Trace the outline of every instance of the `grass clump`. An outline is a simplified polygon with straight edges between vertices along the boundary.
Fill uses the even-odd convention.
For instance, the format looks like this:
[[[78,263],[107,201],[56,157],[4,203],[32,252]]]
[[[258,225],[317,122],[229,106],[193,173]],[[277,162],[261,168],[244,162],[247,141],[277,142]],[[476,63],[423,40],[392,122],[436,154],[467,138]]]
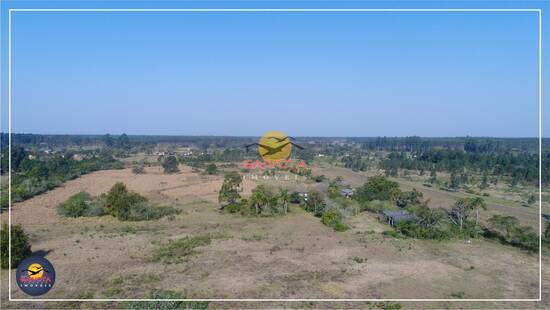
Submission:
[[[225,238],[225,235],[213,234],[209,234],[205,235],[193,236],[189,236],[179,239],[175,240],[171,240],[166,244],[159,249],[154,257],[153,261],[162,261],[164,264],[181,263],[185,257],[186,257],[196,252],[193,250],[198,247],[207,245],[211,244],[213,239],[218,239]]]
[[[368,259],[366,258],[361,257],[357,256],[356,256],[352,258],[352,260],[359,264],[366,263]]]
[[[208,309],[209,302],[202,302],[180,301],[162,301],[162,299],[185,299],[186,297],[181,293],[175,291],[167,290],[158,290],[156,289],[151,291],[148,297],[150,299],[159,299],[159,301],[151,301],[129,302],[125,302],[121,305],[123,309],[191,309],[195,309],[199,310],[204,309]]]
[[[251,235],[247,235],[242,237],[241,239],[245,241],[260,241],[266,239],[266,236],[261,234],[253,234]]]

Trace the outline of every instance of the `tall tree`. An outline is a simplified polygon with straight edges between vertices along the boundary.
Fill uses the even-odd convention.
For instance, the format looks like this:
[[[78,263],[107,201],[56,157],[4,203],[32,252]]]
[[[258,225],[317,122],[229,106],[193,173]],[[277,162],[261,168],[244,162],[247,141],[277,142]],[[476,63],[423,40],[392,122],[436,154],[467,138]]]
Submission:
[[[238,201],[241,197],[239,193],[240,193],[240,187],[242,183],[242,176],[238,172],[232,171],[225,174],[223,183],[218,196],[218,200],[221,205],[220,209],[223,210],[226,206],[230,205],[234,205],[238,203]]]
[[[170,155],[165,158],[162,163],[162,167],[164,168],[164,173],[174,173],[178,171],[178,161],[176,157],[172,155]]]

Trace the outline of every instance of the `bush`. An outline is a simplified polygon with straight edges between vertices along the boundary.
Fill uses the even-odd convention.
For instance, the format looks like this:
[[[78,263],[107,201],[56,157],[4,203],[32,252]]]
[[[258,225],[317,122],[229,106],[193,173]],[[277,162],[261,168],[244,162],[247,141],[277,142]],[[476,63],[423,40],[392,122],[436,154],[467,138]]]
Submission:
[[[142,310],[149,309],[194,309],[199,310],[204,309],[208,309],[209,302],[201,302],[179,301],[141,301],[137,302],[125,302],[121,305],[123,309],[138,309]],[[148,298],[151,299],[185,299],[186,297],[181,293],[168,290],[158,290],[154,289],[156,290],[152,290]]]
[[[385,210],[397,210],[397,208],[395,205],[388,201],[372,200],[373,201],[368,201],[361,203],[361,210],[366,211],[377,213],[379,213]]]
[[[220,235],[206,234],[208,235],[204,235],[182,238],[174,241],[170,240],[167,244],[161,247],[156,254],[153,259],[155,261],[161,261],[166,264],[178,263],[182,263],[182,258],[190,255],[194,253],[194,249],[201,246],[208,245],[215,239],[224,238]]]
[[[179,214],[181,211],[175,208],[163,206],[159,207],[154,206],[144,197],[134,192],[128,191],[126,187],[123,183],[116,183],[107,194],[104,194],[96,198],[92,198],[87,192],[81,192],[72,196],[66,201],[58,206],[59,213],[68,217],[97,216],[110,214],[120,220],[127,221],[154,220],[168,215]]]
[[[28,257],[32,254],[30,243],[29,243],[27,234],[24,231],[20,224],[16,225],[11,225],[11,264],[12,268],[16,268],[19,265],[21,261]],[[8,246],[9,242],[9,236],[8,225],[5,223],[0,231],[0,264],[2,269],[7,269],[9,266],[8,258],[9,256]]]
[[[440,229],[436,227],[427,227],[421,226],[414,222],[410,221],[404,221],[396,224],[395,228],[403,235],[413,238],[422,239],[427,239],[442,240],[447,239],[450,237],[449,233]]]
[[[92,199],[89,193],[82,191],[70,197],[64,202],[58,205],[58,212],[62,215],[69,217],[79,217],[84,216],[89,206],[89,203]]]
[[[323,181],[327,178],[323,175],[315,175],[317,176],[312,176],[312,180],[318,183],[324,182]]]
[[[335,209],[330,209],[332,210],[325,210],[322,215],[322,222],[323,224],[333,228],[336,231],[344,231],[348,229],[349,227],[344,223],[343,222],[343,217],[339,211]]]
[[[207,165],[205,171],[206,174],[211,175],[216,175],[218,173],[218,169],[216,165],[214,163],[210,163],[212,164]]]
[[[176,157],[171,155],[165,158],[162,163],[162,166],[164,170],[164,173],[174,173],[179,171],[178,166],[178,162]]]
[[[143,164],[135,164],[132,168],[132,172],[135,174],[143,174],[145,172],[145,168]]]

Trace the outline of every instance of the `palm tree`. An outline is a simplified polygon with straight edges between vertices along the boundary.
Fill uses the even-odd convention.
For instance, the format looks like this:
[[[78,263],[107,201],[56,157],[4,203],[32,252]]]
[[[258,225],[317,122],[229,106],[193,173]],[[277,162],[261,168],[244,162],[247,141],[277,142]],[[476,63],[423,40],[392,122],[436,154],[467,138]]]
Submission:
[[[280,189],[278,196],[278,204],[282,206],[284,211],[284,214],[286,214],[288,210],[288,206],[290,201],[290,197],[289,193],[287,189]]]
[[[487,206],[485,202],[482,198],[476,197],[474,198],[470,198],[469,200],[470,208],[475,210],[476,212],[476,226],[478,225],[479,221],[479,209],[487,210]]]

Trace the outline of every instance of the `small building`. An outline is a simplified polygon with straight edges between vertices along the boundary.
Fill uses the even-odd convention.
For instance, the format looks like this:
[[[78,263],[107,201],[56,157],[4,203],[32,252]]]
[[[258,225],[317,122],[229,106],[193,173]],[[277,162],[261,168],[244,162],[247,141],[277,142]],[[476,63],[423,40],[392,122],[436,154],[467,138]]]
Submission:
[[[353,194],[353,189],[349,188],[345,188],[341,190],[341,195],[346,198],[350,198]]]
[[[74,154],[72,157],[73,160],[77,161],[81,161],[83,160],[83,156],[79,154]]]
[[[416,220],[416,217],[408,212],[404,210],[399,210],[401,211],[383,211],[382,214],[384,221],[386,221],[389,225],[394,226],[399,222]]]

